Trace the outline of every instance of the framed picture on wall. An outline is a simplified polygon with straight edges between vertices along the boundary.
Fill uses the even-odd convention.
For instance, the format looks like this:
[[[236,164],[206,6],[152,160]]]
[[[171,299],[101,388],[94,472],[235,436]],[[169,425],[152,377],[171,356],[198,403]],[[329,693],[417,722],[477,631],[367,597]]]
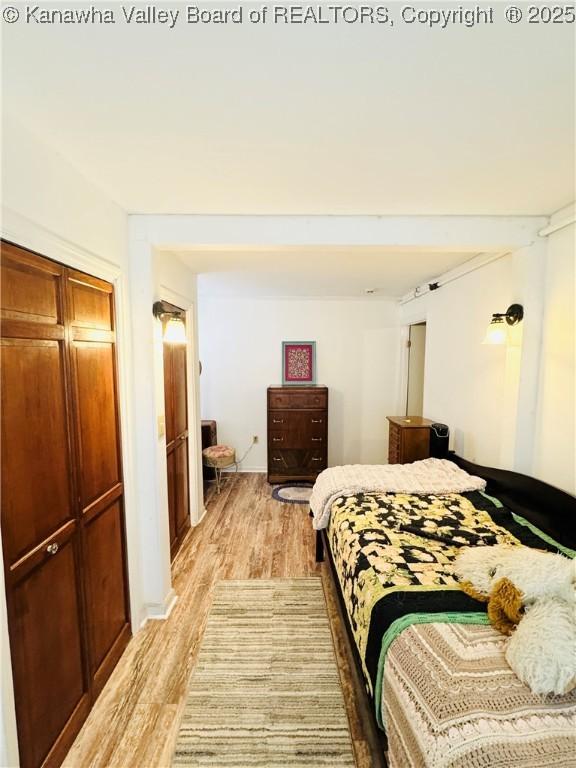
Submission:
[[[284,341],[282,344],[282,361],[283,385],[315,385],[316,381],[316,342],[305,341],[303,342],[288,342]]]

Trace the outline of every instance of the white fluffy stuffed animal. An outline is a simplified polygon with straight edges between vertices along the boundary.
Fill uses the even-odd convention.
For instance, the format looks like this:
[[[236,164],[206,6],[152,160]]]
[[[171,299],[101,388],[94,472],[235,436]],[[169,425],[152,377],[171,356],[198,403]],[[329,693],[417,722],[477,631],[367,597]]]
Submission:
[[[536,694],[562,694],[576,688],[576,562],[566,557],[521,546],[496,545],[491,547],[476,547],[463,550],[455,561],[454,570],[464,591],[477,599],[488,602],[488,615],[492,624],[505,634],[511,635],[506,650],[506,659],[516,674]]]

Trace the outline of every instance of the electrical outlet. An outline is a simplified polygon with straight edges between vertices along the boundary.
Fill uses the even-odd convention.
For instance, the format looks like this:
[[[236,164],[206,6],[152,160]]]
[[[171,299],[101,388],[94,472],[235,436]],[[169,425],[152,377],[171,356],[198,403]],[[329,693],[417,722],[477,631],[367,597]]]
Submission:
[[[259,438],[258,435],[253,435],[253,436],[252,440],[253,444],[257,444],[259,442]]]

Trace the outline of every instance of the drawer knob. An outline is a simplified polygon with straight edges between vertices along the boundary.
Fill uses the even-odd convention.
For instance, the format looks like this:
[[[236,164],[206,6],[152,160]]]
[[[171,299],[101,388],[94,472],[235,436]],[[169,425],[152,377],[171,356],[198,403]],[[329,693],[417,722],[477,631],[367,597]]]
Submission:
[[[314,437],[313,436],[312,441],[317,442],[322,442],[322,438],[318,437]]]
[[[47,546],[46,551],[47,553],[51,555],[55,555],[58,551],[59,547],[58,543],[52,543]]]
[[[313,419],[312,418],[311,423],[317,424],[321,424],[322,423],[322,419]]]
[[[273,423],[276,424],[283,424],[284,422],[284,420],[282,419],[273,419]]]
[[[274,437],[273,440],[273,442],[283,442],[284,438],[283,437],[279,438],[280,437]]]
[[[273,457],[273,461],[278,462],[282,461],[281,460],[281,459],[277,457]]]
[[[312,461],[317,462],[322,461],[322,459],[317,457],[313,457],[312,460]]]

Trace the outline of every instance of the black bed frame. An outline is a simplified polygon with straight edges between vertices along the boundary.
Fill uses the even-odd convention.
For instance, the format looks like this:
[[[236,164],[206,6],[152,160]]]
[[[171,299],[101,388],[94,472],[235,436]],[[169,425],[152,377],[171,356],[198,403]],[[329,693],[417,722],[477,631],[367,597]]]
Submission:
[[[523,517],[549,536],[572,549],[576,549],[576,497],[544,482],[520,473],[477,465],[451,452],[448,458],[470,474],[487,480],[486,493],[495,496],[512,511]],[[374,768],[385,768],[387,746],[385,734],[379,729],[375,718],[373,702],[365,688],[361,662],[348,617],[327,538],[326,529],[316,532],[316,562],[323,562],[327,553],[327,569],[332,586],[338,598],[338,612],[345,631],[348,654],[354,665],[354,682],[361,700],[361,715],[366,718],[363,724],[370,749]]]

